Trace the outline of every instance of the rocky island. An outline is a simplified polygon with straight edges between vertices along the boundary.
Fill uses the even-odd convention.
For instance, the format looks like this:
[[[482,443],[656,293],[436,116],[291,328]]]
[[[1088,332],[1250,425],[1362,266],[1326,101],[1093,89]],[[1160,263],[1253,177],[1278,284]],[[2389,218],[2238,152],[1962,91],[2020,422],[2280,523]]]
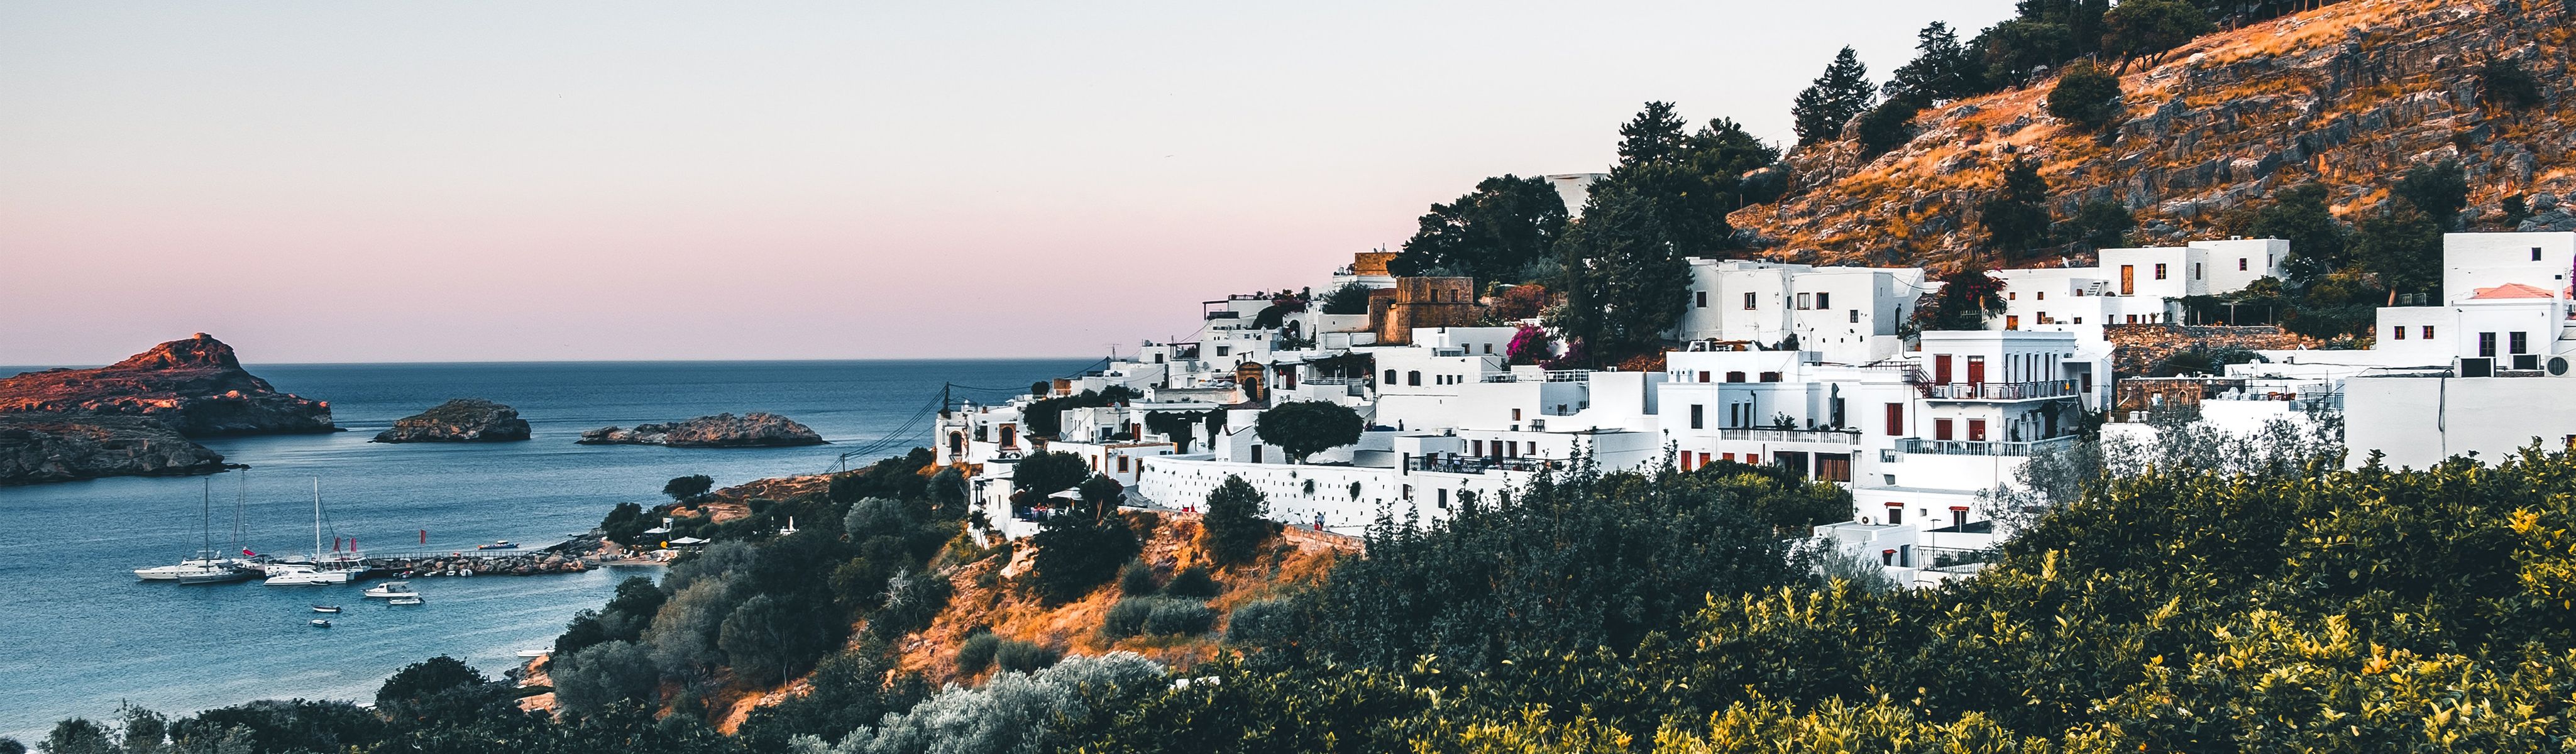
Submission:
[[[270,383],[243,370],[233,348],[202,332],[186,339],[167,342],[112,365],[91,369],[52,369],[0,379],[0,486],[114,476],[212,473],[223,468],[222,457],[187,438],[208,436],[337,431],[328,403],[277,391]]]
[[[631,444],[702,448],[802,446],[827,443],[819,435],[806,426],[776,414],[756,412],[737,417],[729,412],[670,424],[642,424],[630,429],[613,426],[583,432],[577,444]]]
[[[392,428],[378,434],[370,441],[380,443],[525,441],[531,438],[530,425],[511,407],[480,398],[460,398],[450,400],[419,414],[398,419]]]

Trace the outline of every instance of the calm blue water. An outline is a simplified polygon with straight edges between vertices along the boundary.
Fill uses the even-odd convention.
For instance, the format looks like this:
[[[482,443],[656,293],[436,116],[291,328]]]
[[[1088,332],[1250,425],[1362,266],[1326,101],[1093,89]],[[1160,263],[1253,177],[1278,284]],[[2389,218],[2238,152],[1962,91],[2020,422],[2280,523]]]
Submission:
[[[824,471],[847,449],[881,438],[935,399],[943,381],[1006,389],[1081,369],[1070,360],[944,360],[940,361],[551,363],[251,366],[281,390],[330,401],[342,434],[216,439],[205,443],[251,471],[177,479],[130,478],[0,489],[0,679],[0,734],[32,743],[63,716],[111,717],[122,700],[175,715],[262,698],[371,698],[380,681],[405,664],[441,653],[460,657],[494,675],[516,663],[516,649],[546,646],[575,611],[602,603],[618,579],[655,568],[561,576],[426,579],[415,582],[428,604],[399,610],[359,599],[360,587],[187,586],[134,580],[131,568],[174,562],[197,548],[200,489],[212,479],[218,544],[223,547],[236,490],[247,490],[248,547],[264,553],[311,549],[310,481],[318,475],[331,528],[372,551],[455,550],[501,538],[541,546],[592,527],[616,502],[652,502],[670,477],[704,472],[725,486],[763,477]],[[777,412],[812,427],[836,445],[781,449],[678,449],[572,444],[581,430],[722,413]],[[382,445],[366,441],[396,420],[450,398],[471,396],[507,403],[532,423],[534,440],[519,443]],[[308,627],[315,601],[345,606],[330,630]]]

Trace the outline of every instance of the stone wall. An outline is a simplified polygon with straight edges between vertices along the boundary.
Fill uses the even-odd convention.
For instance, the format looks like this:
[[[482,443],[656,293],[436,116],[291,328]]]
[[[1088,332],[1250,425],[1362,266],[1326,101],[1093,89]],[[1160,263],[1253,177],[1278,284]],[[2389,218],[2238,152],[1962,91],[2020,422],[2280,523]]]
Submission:
[[[2226,326],[2159,324],[2105,325],[2105,337],[2112,347],[2114,372],[2122,376],[2144,375],[2169,356],[2195,347],[2212,350],[2234,348],[2254,350],[2295,349],[2307,344],[2307,339],[2286,332],[2275,326]]]

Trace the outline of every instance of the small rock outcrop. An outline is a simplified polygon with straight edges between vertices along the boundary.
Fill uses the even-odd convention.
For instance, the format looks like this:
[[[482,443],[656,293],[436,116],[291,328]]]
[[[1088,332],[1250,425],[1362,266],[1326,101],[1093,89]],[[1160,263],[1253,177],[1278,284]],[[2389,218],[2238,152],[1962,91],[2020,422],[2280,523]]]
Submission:
[[[530,440],[530,425],[511,407],[480,398],[460,398],[450,400],[419,414],[398,419],[392,428],[378,434],[370,441],[382,443],[436,442],[485,442]]]
[[[222,456],[190,440],[158,420],[132,416],[89,416],[25,412],[0,414],[0,486],[69,481],[116,476],[159,476],[215,473],[225,467]]]
[[[231,346],[199,332],[191,338],[167,342],[115,364],[97,369],[53,369],[0,379],[0,413],[47,413],[71,416],[137,416],[158,420],[181,434],[193,437],[228,435],[338,431],[327,403],[276,391],[270,383],[243,370]]]
[[[730,413],[696,418],[672,424],[642,424],[629,429],[613,426],[583,432],[578,444],[634,444],[700,448],[801,446],[827,443],[818,434],[804,425],[775,414],[756,412],[738,417]]]

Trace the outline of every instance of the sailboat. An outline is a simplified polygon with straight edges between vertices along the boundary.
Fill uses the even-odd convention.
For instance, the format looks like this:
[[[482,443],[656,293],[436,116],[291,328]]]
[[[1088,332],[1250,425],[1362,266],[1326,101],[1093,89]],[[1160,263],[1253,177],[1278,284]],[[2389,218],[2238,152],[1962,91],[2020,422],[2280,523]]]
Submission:
[[[313,481],[314,523],[314,552],[311,564],[291,564],[273,563],[267,566],[264,584],[274,586],[331,585],[351,583],[363,569],[363,556],[352,546],[347,550],[341,550],[335,538],[334,548],[327,553],[322,548],[322,506],[319,491],[319,481],[317,476]]]
[[[234,562],[213,548],[211,537],[211,479],[205,481],[201,494],[201,534],[203,541],[201,548],[193,557],[185,559],[174,565],[135,569],[137,577],[146,580],[167,580],[185,584],[203,584],[237,582],[249,578],[250,574],[235,567]]]

